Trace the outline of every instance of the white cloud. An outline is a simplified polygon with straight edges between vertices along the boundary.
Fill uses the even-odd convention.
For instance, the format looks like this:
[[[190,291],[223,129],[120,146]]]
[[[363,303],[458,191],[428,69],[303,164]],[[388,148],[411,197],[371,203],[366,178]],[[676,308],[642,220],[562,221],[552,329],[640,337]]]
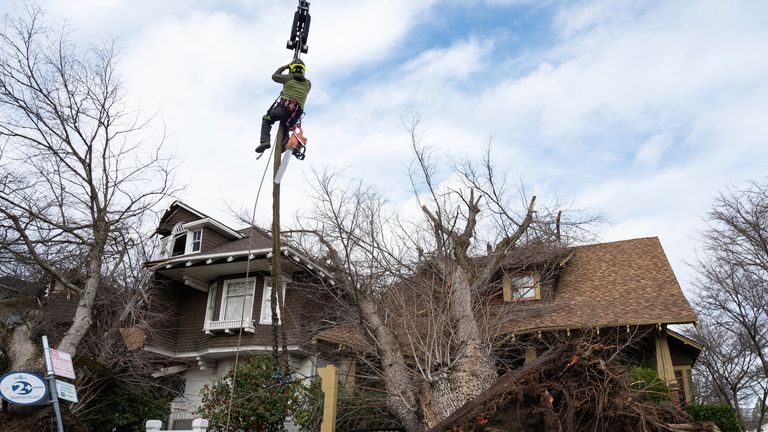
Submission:
[[[577,196],[576,204],[608,213],[614,223],[603,235],[608,240],[658,234],[682,280],[689,270],[682,264],[691,253],[702,213],[718,188],[764,175],[768,153],[768,49],[767,8],[759,2],[739,1],[628,2],[582,1],[561,6],[551,19],[552,46],[528,46],[523,35],[513,52],[480,30],[468,31],[403,60],[404,47],[421,35],[419,24],[442,13],[435,0],[358,1],[328,0],[312,3],[310,53],[305,56],[313,82],[305,122],[310,140],[307,161],[294,161],[285,178],[283,214],[288,215],[306,203],[301,194],[304,173],[323,166],[351,167],[350,172],[394,192],[397,199],[407,196],[408,139],[400,117],[421,113],[426,142],[449,154],[472,157],[483,152],[488,135],[494,135],[494,155],[512,178],[524,177],[538,195]],[[265,162],[253,160],[261,115],[280,90],[268,77],[290,54],[284,47],[295,2],[145,0],[75,1],[44,1],[55,18],[66,17],[89,38],[104,31],[118,33],[125,47],[121,69],[131,98],[149,112],[159,109],[170,131],[170,141],[184,161],[178,177],[189,186],[181,198],[215,216],[226,220],[224,201],[250,208]],[[264,222],[269,216],[268,189],[262,192],[259,217]],[[490,60],[507,68],[488,68]],[[496,0],[497,5],[521,2]]]
[[[653,136],[645,142],[641,146],[636,153],[635,158],[635,163],[640,165],[653,167],[658,164],[660,158],[664,155],[664,151],[673,144],[673,138],[669,134],[661,133]]]

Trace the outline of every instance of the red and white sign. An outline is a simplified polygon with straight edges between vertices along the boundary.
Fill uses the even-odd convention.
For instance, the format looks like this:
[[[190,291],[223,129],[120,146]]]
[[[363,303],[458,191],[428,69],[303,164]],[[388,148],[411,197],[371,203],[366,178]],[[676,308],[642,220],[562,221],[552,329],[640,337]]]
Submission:
[[[54,349],[50,349],[52,367],[54,374],[67,378],[74,379],[76,378],[71,355],[68,353],[60,351]]]

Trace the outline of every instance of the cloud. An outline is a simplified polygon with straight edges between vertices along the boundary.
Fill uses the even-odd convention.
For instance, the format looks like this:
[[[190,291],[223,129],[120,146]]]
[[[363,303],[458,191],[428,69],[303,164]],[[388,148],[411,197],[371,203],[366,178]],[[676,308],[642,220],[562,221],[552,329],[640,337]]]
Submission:
[[[425,141],[446,154],[470,157],[479,155],[492,135],[495,159],[511,178],[524,178],[538,196],[576,197],[576,207],[590,206],[609,215],[614,223],[602,235],[607,240],[658,234],[679,274],[687,275],[684,261],[693,251],[697,228],[710,198],[724,185],[762,176],[768,166],[768,91],[767,8],[755,1],[616,2],[607,0],[527,4],[517,1],[489,1],[501,18],[533,8],[547,20],[550,33],[533,45],[526,36],[528,28],[509,25],[516,38],[479,27],[455,27],[438,41],[425,24],[441,18],[446,6],[477,8],[454,1],[359,1],[326,0],[312,3],[313,20],[307,61],[313,85],[304,122],[310,139],[307,161],[293,161],[284,181],[283,215],[292,214],[307,203],[301,192],[305,174],[324,166],[349,167],[351,175],[362,177],[393,193],[396,200],[408,198],[409,141],[401,119],[420,112]],[[149,112],[159,110],[169,131],[169,141],[184,161],[177,177],[190,186],[180,198],[226,221],[226,202],[250,208],[266,163],[252,157],[261,116],[280,90],[268,77],[290,54],[284,47],[295,2],[176,0],[157,2],[148,0],[44,1],[54,18],[67,17],[85,40],[104,32],[117,33],[125,47],[121,68],[130,100]],[[263,191],[258,214],[262,221],[269,218],[268,189]]]
[[[641,146],[636,153],[635,158],[635,163],[644,166],[656,166],[663,155],[665,150],[673,144],[673,138],[668,134],[661,133],[653,136],[644,143]]]

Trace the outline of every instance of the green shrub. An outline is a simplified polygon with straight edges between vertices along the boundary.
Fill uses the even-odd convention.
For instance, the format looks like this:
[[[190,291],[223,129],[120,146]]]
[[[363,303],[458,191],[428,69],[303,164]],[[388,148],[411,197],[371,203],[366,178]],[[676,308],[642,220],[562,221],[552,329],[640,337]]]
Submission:
[[[281,432],[285,430],[284,421],[297,408],[302,390],[301,384],[296,382],[284,384],[277,382],[273,377],[273,367],[271,359],[267,356],[249,356],[238,364],[236,374],[234,369],[229,371],[223,378],[210,385],[205,385],[201,393],[202,404],[197,414],[209,421],[209,432],[218,432],[226,430],[229,416],[229,430],[236,431],[241,430],[248,431]],[[235,392],[232,400],[231,415],[227,416],[231,393],[230,383],[235,379]]]
[[[151,419],[165,420],[170,414],[170,405],[168,400],[159,396],[152,391],[146,388],[136,391],[132,391],[116,388],[109,388],[101,391],[95,399],[89,402],[89,408],[79,417],[88,430],[101,432],[105,431],[116,432],[145,432],[145,421]]]
[[[741,426],[736,411],[730,406],[726,404],[688,404],[685,408],[686,412],[697,421],[712,421],[720,428],[721,432],[741,432]]]
[[[648,400],[658,403],[670,401],[669,394],[669,389],[666,384],[662,381],[654,369],[648,368],[637,367],[630,369],[628,376],[631,388],[639,392],[643,393]]]
[[[355,390],[347,391],[340,385],[337,404],[336,430],[353,430],[368,429],[397,428],[401,426],[388,410],[384,393],[375,389],[368,389],[367,391]],[[294,414],[294,420],[301,430],[307,432],[316,432],[320,430],[320,425],[322,421],[324,394],[321,389],[320,379],[316,379],[308,386],[303,394],[301,406]]]

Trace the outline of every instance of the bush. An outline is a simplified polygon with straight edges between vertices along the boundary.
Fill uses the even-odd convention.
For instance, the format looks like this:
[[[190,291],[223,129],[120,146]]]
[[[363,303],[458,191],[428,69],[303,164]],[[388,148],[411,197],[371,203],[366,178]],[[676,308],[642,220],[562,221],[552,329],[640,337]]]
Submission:
[[[145,388],[138,391],[131,391],[115,388],[109,388],[101,391],[95,399],[88,404],[94,408],[86,410],[86,414],[80,416],[83,423],[90,431],[133,432],[145,432],[145,421],[149,419],[166,419],[170,413],[170,405],[168,400],[159,396],[154,392]]]
[[[666,384],[662,381],[654,369],[648,368],[637,367],[630,369],[628,376],[631,388],[644,394],[647,399],[656,403],[669,402],[669,389]]]
[[[237,365],[236,375],[234,369],[229,371],[223,378],[210,385],[205,385],[202,391],[202,404],[197,414],[209,421],[209,432],[219,432],[227,429],[228,409],[231,393],[230,383],[235,379],[235,389],[229,421],[229,430],[280,432],[285,430],[284,421],[297,407],[302,389],[300,383],[290,383],[282,384],[273,379],[273,367],[271,359],[267,356],[249,356]]]
[[[736,411],[730,406],[726,404],[690,404],[685,407],[685,411],[697,421],[712,421],[720,428],[721,432],[741,432],[741,426]]]
[[[375,389],[347,391],[340,385],[337,404],[336,430],[349,430],[399,428],[400,426],[395,417],[391,415],[387,407],[386,398],[383,392]],[[320,430],[320,425],[322,421],[323,411],[324,394],[321,389],[321,379],[314,379],[303,394],[301,406],[294,414],[294,420],[301,430],[307,432],[316,432]]]

